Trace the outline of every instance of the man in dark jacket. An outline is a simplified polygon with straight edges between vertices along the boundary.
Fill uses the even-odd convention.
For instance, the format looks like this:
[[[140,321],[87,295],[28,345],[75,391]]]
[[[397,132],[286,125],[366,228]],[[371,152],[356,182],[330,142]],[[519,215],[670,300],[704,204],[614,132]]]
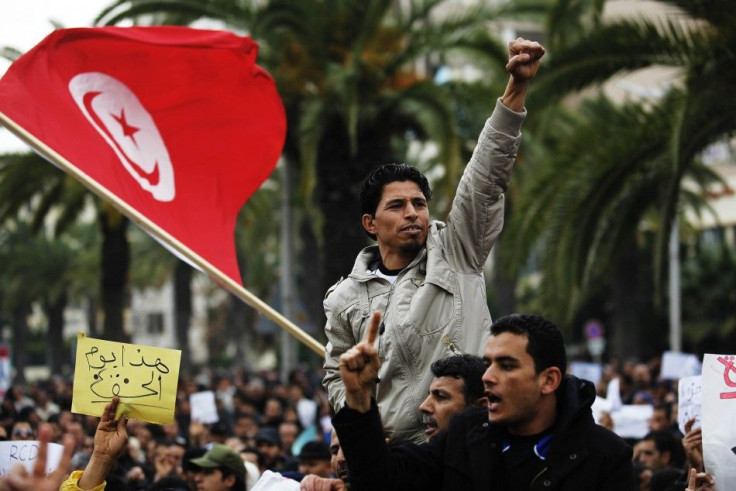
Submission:
[[[389,448],[383,440],[380,419],[371,391],[380,364],[373,344],[380,324],[380,313],[375,313],[364,340],[341,356],[340,371],[346,390],[346,405],[333,420],[349,466],[354,490],[504,490],[625,491],[634,489],[632,450],[622,439],[594,422],[590,408],[596,394],[592,383],[565,375],[566,358],[562,334],[552,323],[536,315],[510,315],[497,320],[491,327],[491,335],[485,347],[484,360],[487,367],[483,380],[488,403],[487,408],[471,409],[454,417],[447,432],[442,432],[425,445],[404,444]]]

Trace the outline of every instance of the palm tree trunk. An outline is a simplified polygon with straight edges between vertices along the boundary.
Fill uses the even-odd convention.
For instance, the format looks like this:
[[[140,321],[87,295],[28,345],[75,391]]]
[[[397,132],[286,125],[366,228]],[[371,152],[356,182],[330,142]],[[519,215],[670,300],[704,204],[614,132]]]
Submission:
[[[641,353],[641,344],[642,334],[641,317],[639,313],[638,290],[638,278],[639,274],[638,261],[638,250],[634,234],[629,239],[621,242],[622,252],[617,264],[612,282],[612,300],[613,306],[611,318],[613,330],[612,337],[612,354],[620,356],[638,358]]]
[[[175,267],[174,276],[174,301],[175,309],[174,322],[176,335],[178,346],[182,353],[181,358],[181,372],[187,375],[190,371],[191,357],[188,334],[192,312],[192,296],[191,292],[192,270],[191,266],[182,261],[178,261]]]
[[[322,281],[322,269],[319,244],[310,220],[303,216],[299,229],[299,233],[302,249],[300,253],[301,261],[301,270],[298,282],[301,288],[299,294],[303,300],[309,323],[318,327],[317,331],[321,331],[321,327],[325,325],[325,317],[322,303],[325,293]]]
[[[100,221],[103,237],[101,260],[101,290],[102,306],[104,314],[103,333],[104,338],[111,341],[130,342],[124,330],[123,318],[130,256],[129,245],[126,233],[129,220],[118,213],[109,211],[100,213]]]
[[[30,310],[26,302],[20,302],[13,310],[12,316],[13,336],[13,344],[14,366],[16,372],[14,378],[13,383],[17,385],[23,385],[26,383],[25,374],[25,370],[27,363],[27,335],[28,327],[26,319]]]
[[[55,374],[61,373],[63,361],[63,333],[64,323],[63,314],[68,302],[68,297],[66,291],[62,291],[58,297],[46,305],[46,313],[48,317],[47,359],[50,373]]]

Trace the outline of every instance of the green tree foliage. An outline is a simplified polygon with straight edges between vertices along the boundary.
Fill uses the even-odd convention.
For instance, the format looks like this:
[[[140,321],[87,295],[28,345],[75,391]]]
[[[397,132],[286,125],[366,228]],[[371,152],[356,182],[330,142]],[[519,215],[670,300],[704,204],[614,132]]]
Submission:
[[[34,153],[10,154],[0,156],[0,195],[4,197],[0,202],[0,224],[16,218],[21,211],[30,217],[32,231],[39,231],[50,216],[54,225],[53,234],[58,235],[69,228],[88,209],[86,205],[92,205],[96,212],[102,239],[100,259],[100,300],[104,314],[103,333],[106,339],[121,341],[127,340],[123,327],[123,319],[129,262],[129,247],[126,235],[128,220],[110,205],[92,199],[92,194],[82,185]]]
[[[321,261],[323,282],[330,283],[349,272],[356,253],[366,242],[359,225],[358,188],[366,172],[379,164],[406,159],[407,140],[432,140],[439,144],[439,158],[446,170],[439,188],[454,189],[462,167],[462,143],[457,136],[457,119],[450,92],[432,80],[433,72],[417,68],[426,67],[428,57],[463,53],[493,81],[492,73],[501,73],[507,59],[506,50],[489,35],[488,21],[496,17],[486,6],[452,10],[451,2],[443,0],[415,0],[407,2],[392,0],[318,0],[257,2],[214,0],[201,2],[137,0],[115,2],[100,15],[99,22],[113,24],[125,18],[137,18],[143,14],[155,14],[155,21],[186,23],[202,17],[222,20],[231,28],[249,33],[262,47],[259,61],[275,78],[287,111],[288,131],[284,154],[297,169],[298,192],[294,202],[303,213],[297,220],[312,227],[321,247],[321,257],[309,257],[309,262]],[[484,107],[491,109],[493,95],[488,92]],[[450,8],[450,15],[437,15],[442,7]],[[324,284],[308,290],[324,292]]]
[[[527,159],[529,166],[523,170],[522,198],[512,224],[516,266],[521,267],[531,257],[538,259],[543,279],[540,284],[541,304],[550,315],[569,323],[586,297],[595,293],[593,281],[603,281],[625,271],[626,263],[621,262],[627,244],[637,244],[639,231],[647,229],[654,231],[654,298],[661,298],[668,239],[674,220],[684,209],[703,205],[703,190],[719,178],[698,160],[699,155],[711,144],[733,134],[736,127],[736,100],[723,96],[736,88],[736,56],[732,48],[736,43],[736,15],[730,3],[720,0],[662,0],[660,6],[679,9],[680,14],[657,20],[618,20],[611,23],[601,23],[597,14],[588,14],[589,22],[578,22],[579,31],[570,37],[551,35],[559,43],[537,81],[530,105],[550,107],[534,121],[535,141],[543,151]],[[555,105],[567,95],[602,84],[613,77],[653,65],[675,67],[680,72],[664,95],[647,103],[616,105],[602,97],[563,109]],[[587,2],[559,1],[555,6],[576,8]],[[683,186],[688,180],[700,186],[693,192]],[[564,29],[565,22],[550,22],[551,29]],[[552,18],[563,19],[555,9]],[[627,307],[618,304],[615,309],[619,311]]]

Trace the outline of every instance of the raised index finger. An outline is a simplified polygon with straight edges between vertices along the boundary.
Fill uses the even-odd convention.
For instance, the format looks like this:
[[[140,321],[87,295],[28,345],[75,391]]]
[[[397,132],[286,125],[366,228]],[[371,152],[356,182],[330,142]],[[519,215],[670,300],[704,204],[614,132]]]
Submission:
[[[37,477],[46,477],[46,472],[47,450],[51,434],[51,428],[47,425],[43,425],[39,431],[39,444],[37,457],[33,469],[33,475]]]
[[[364,341],[372,345],[373,345],[376,339],[378,334],[381,321],[382,315],[380,311],[375,311],[372,316],[367,330],[365,334]]]

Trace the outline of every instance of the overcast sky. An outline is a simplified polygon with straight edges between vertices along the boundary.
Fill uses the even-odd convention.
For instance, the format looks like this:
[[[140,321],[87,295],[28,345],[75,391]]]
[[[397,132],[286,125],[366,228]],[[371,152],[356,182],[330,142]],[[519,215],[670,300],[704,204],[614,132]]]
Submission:
[[[92,21],[103,8],[111,4],[113,0],[3,0],[0,9],[0,47],[8,46],[24,52],[34,46],[53,30],[50,20],[60,23],[65,27],[91,27]],[[4,129],[0,129],[0,153],[25,150],[27,146]],[[0,75],[4,74],[10,64],[6,59],[0,57]]]

